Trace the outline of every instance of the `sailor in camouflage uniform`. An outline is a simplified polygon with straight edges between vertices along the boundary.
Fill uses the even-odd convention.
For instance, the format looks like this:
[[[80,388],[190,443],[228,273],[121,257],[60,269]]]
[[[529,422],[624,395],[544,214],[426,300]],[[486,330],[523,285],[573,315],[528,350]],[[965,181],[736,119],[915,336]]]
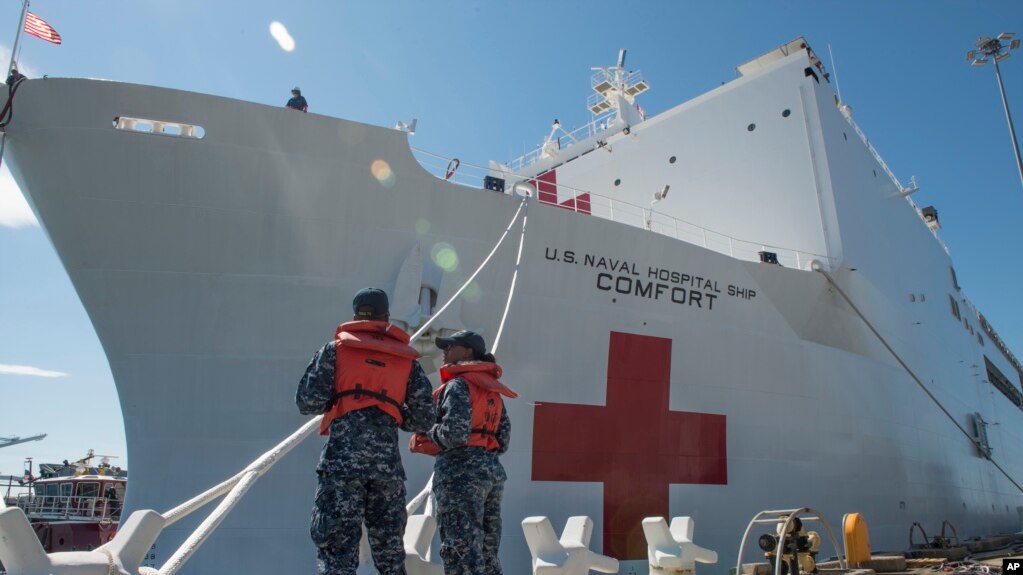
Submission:
[[[439,448],[436,458],[433,492],[436,497],[441,540],[441,554],[447,575],[501,575],[502,571],[498,556],[501,534],[501,501],[507,475],[498,457],[509,448],[511,425],[501,397],[517,397],[516,393],[500,383],[501,369],[486,349],[484,339],[472,331],[461,331],[448,338],[437,338],[436,343],[444,352],[444,365],[441,369],[442,386],[434,393],[437,409],[437,422],[427,434],[429,440]]]
[[[336,338],[317,351],[299,384],[295,400],[301,414],[325,414],[320,433],[329,434],[316,471],[319,479],[311,521],[311,537],[318,550],[318,566],[320,574],[355,575],[363,524],[365,523],[374,562],[381,575],[405,575],[403,535],[406,523],[404,472],[397,445],[399,427],[407,431],[427,431],[435,419],[430,383],[416,359],[418,355],[408,344],[409,335],[389,323],[388,299],[382,290],[369,287],[358,292],[353,300],[354,321],[339,325]]]

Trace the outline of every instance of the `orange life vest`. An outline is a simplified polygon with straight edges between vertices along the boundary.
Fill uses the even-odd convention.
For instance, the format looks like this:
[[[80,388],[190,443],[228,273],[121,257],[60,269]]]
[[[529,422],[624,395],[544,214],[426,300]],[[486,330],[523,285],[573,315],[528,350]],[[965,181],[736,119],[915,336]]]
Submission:
[[[410,338],[405,332],[387,322],[379,321],[353,321],[339,325],[336,334],[336,354],[333,404],[321,420],[320,434],[327,435],[332,421],[350,412],[370,407],[376,407],[391,416],[401,425],[403,419],[401,407],[405,400],[407,385],[413,362],[419,355],[408,343]]]
[[[469,384],[472,418],[470,426],[470,435],[467,445],[482,447],[488,451],[495,451],[500,448],[496,437],[503,408],[502,395],[512,398],[518,397],[517,393],[501,383],[498,379],[502,374],[502,368],[494,362],[467,362],[456,364],[446,364],[440,368],[442,384],[433,392],[435,404],[447,382],[456,377],[464,380]],[[424,434],[415,434],[410,444],[410,451],[434,455],[441,450]]]

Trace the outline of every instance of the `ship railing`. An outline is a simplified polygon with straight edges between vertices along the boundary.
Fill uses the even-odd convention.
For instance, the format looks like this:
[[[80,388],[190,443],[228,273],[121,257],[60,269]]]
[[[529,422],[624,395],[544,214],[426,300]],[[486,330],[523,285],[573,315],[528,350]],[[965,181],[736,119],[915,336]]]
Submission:
[[[1008,360],[1019,373],[1023,375],[1023,365],[1008,346],[1002,339],[994,328],[989,323],[984,315],[971,304],[970,306],[973,310],[982,328],[989,338],[1002,353],[1004,357]]]
[[[923,215],[921,210],[910,196],[911,190],[904,187],[899,179],[890,168],[880,154],[873,146],[863,131],[853,119],[851,113],[844,113],[843,115],[880,166],[895,186],[899,194],[904,195],[905,199],[923,220]],[[950,253],[947,246],[938,234],[936,229],[932,229],[927,227],[948,255]]]
[[[545,154],[550,155],[551,147],[558,151],[607,130],[618,116],[617,110],[612,108],[595,117],[592,121],[574,130],[557,135],[554,139],[539,146],[535,149],[508,162],[507,166],[514,172],[521,171],[545,157]]]
[[[778,264],[785,267],[807,270],[813,260],[820,260],[828,270],[832,267],[831,258],[825,255],[739,238],[713,230],[656,210],[649,206],[642,206],[564,185],[542,182],[502,170],[500,175],[506,180],[505,189],[510,190],[516,183],[524,182],[539,190],[538,201],[564,209],[621,223],[667,236],[745,261],[762,262],[762,252],[768,252],[776,256]],[[491,173],[492,169],[461,162],[460,169],[450,180],[457,184],[477,188],[483,188],[483,177]],[[431,173],[443,179],[450,159],[416,148],[412,148],[420,164]],[[554,190],[560,202],[556,204],[548,199]]]
[[[119,500],[102,497],[74,496],[53,496],[29,494],[23,494],[14,499],[14,505],[22,509],[27,516],[53,519],[72,520],[119,521],[122,506]]]

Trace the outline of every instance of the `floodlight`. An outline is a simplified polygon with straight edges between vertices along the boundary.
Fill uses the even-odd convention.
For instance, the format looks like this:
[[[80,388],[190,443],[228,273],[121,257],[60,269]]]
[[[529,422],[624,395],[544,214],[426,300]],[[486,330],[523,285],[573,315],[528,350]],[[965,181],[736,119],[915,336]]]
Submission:
[[[655,201],[660,201],[664,199],[668,194],[671,185],[665,185],[662,190],[659,191],[654,194]]]
[[[983,67],[989,60],[994,59],[994,67],[1014,151],[1018,172],[1023,183],[1023,159],[1021,155],[1001,75],[999,63],[1010,57],[1011,51],[1019,48],[1021,43],[1019,39],[1014,39],[1015,33],[1011,32],[1002,32],[996,38],[980,37],[976,43],[976,50],[970,50],[967,54],[967,59],[973,67]],[[975,57],[979,55],[983,57]]]

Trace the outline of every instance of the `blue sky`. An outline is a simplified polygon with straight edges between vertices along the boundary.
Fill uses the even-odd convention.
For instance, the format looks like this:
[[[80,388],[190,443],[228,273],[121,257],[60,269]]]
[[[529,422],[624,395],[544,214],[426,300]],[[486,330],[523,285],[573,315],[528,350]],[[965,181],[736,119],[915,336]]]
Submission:
[[[970,68],[963,58],[979,36],[1023,30],[1023,2],[974,0],[670,2],[532,1],[456,1],[302,2],[175,0],[35,0],[31,10],[59,30],[65,43],[57,47],[31,37],[24,38],[19,62],[29,76],[95,77],[184,89],[282,106],[292,85],[301,85],[312,112],[385,126],[418,117],[414,146],[475,164],[508,160],[538,145],[556,117],[567,127],[586,123],[589,67],[613,64],[619,48],[628,48],[627,68],[641,69],[654,89],[639,100],[648,114],[657,114],[734,78],[736,66],[803,34],[831,69],[830,44],[843,100],[853,107],[856,121],[904,184],[915,175],[922,190],[914,196],[919,205],[936,205],[963,290],[1018,355],[1023,355],[1019,218],[1023,211],[1023,194],[992,67]],[[89,448],[126,459],[116,391],[100,344],[52,248],[4,168],[0,172],[0,436],[49,433],[44,441],[0,449],[0,474],[19,474],[24,456],[50,461],[80,457]],[[1023,124],[1023,51],[1002,64],[1009,104]],[[17,0],[0,0],[0,54],[7,63],[22,2]],[[274,21],[284,24],[296,45],[286,52],[269,33]]]

